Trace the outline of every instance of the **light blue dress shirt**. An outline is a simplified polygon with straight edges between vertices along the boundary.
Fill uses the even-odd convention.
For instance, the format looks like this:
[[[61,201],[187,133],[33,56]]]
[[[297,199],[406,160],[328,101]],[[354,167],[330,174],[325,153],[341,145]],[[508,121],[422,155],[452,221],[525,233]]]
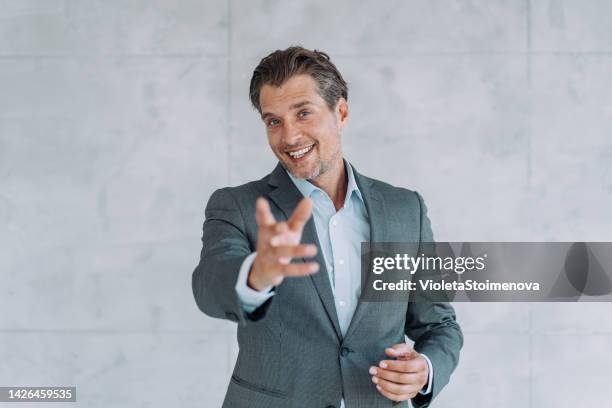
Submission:
[[[322,190],[306,180],[295,178],[290,172],[286,173],[304,197],[310,197],[313,203],[313,216],[317,234],[323,255],[335,301],[336,309],[342,334],[345,335],[357,306],[361,290],[361,242],[370,241],[370,229],[368,215],[363,198],[355,180],[352,166],[345,160],[345,168],[348,176],[347,191],[343,205],[337,212],[330,197]],[[260,292],[252,289],[247,284],[248,275],[257,252],[249,255],[242,264],[236,284],[236,289],[243,309],[250,314],[274,294],[269,287]],[[431,390],[433,375],[433,368],[429,359],[423,355],[429,366],[429,379],[427,389],[420,392],[427,395]]]

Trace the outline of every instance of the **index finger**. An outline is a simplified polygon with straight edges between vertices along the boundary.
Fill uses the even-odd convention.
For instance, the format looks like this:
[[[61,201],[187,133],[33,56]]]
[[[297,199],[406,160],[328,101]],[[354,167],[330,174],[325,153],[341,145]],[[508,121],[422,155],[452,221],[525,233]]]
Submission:
[[[401,343],[392,346],[385,349],[385,354],[391,357],[394,357],[400,359],[407,360],[417,358],[420,354],[413,349],[413,347],[405,343]]]
[[[268,226],[272,225],[276,222],[273,215],[272,215],[270,207],[268,201],[262,197],[259,197],[256,202],[256,221],[259,226]]]
[[[379,365],[380,367],[385,369],[402,373],[416,373],[421,371],[425,369],[427,365],[426,361],[419,359],[414,359],[410,360],[382,360]]]
[[[310,217],[312,209],[312,203],[311,199],[306,197],[307,198],[302,199],[296,208],[288,221],[289,228],[294,231],[302,229]]]

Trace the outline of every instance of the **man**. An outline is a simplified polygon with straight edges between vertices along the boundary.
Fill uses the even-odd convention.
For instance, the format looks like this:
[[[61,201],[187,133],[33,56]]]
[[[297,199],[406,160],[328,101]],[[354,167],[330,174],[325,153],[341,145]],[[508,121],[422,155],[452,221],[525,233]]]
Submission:
[[[223,407],[344,407],[351,408],[405,406],[410,398],[416,407],[426,407],[447,383],[457,363],[463,339],[452,308],[448,303],[402,302],[361,302],[360,242],[425,242],[433,240],[425,205],[418,193],[388,185],[361,175],[342,156],[341,133],[348,121],[347,85],[326,53],[295,47],[267,55],[254,71],[250,88],[251,101],[260,114],[266,128],[269,144],[279,161],[274,171],[260,180],[214,192],[206,206],[201,259],[193,274],[193,292],[198,306],[206,315],[238,322],[239,353]],[[414,349],[405,342],[405,334],[414,341]]]

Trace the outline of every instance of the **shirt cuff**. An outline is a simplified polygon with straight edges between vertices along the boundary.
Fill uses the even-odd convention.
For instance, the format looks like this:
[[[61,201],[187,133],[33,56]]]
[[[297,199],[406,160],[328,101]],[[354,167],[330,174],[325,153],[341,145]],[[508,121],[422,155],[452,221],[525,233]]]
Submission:
[[[247,282],[249,273],[257,253],[253,252],[245,258],[240,268],[235,288],[237,294],[243,311],[250,314],[254,311],[274,295],[274,291],[270,291],[273,287],[271,286],[261,291],[254,290],[248,286]]]
[[[431,393],[432,389],[433,379],[433,368],[432,364],[430,360],[426,355],[421,353],[421,356],[423,356],[427,362],[429,370],[428,379],[427,388],[424,390],[419,391],[419,394],[426,395],[430,393]]]

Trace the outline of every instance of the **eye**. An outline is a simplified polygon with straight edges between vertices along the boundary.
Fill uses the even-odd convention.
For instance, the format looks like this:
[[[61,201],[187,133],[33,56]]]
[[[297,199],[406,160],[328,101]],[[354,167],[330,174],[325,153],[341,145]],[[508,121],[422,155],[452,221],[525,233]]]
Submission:
[[[273,118],[269,120],[268,121],[267,123],[268,127],[272,127],[276,126],[280,124],[280,120]]]
[[[298,113],[298,117],[303,118],[309,115],[310,113],[309,111],[303,110]]]

